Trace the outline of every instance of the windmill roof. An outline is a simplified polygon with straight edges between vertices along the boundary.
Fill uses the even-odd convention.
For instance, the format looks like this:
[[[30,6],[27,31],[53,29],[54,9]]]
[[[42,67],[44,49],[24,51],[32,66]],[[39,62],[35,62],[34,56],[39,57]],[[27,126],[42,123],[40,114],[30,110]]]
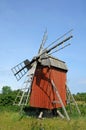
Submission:
[[[44,54],[46,55],[41,56],[39,60],[39,63],[40,61],[41,65],[46,66],[52,66],[56,68],[63,69],[61,70],[66,70],[67,71],[68,70],[66,65],[65,62],[58,59],[50,55]]]

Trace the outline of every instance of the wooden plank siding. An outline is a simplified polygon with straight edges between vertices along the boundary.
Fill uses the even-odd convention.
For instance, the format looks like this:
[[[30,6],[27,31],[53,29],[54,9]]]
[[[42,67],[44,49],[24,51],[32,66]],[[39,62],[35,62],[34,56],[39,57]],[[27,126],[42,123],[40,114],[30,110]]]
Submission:
[[[63,70],[50,66],[52,67],[37,66],[37,67],[34,77],[32,85],[30,100],[30,106],[40,108],[52,109],[61,107],[61,104],[60,104],[55,92],[54,92],[51,82],[51,80],[53,80],[57,88],[62,99],[64,105],[66,105],[66,89],[65,85],[66,81],[66,72],[68,72]]]

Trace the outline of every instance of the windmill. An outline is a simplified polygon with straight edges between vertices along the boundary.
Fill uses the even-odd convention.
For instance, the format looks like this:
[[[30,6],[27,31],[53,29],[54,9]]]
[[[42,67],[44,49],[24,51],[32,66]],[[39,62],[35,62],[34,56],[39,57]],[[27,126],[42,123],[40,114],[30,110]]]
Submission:
[[[65,43],[70,40],[73,36],[71,35],[69,35],[72,30],[70,30],[62,36],[51,43],[48,47],[44,48],[45,43],[47,39],[47,31],[45,31],[42,42],[38,51],[38,54],[30,61],[27,59],[22,62],[11,69],[14,75],[18,81],[27,73],[27,76],[22,88],[18,93],[14,102],[14,105],[24,106],[30,103],[30,106],[37,108],[42,108],[46,109],[53,110],[57,108],[62,108],[68,120],[70,119],[65,107],[67,104],[67,90],[69,90],[66,84],[66,74],[68,70],[66,65],[64,61],[59,60],[52,56],[52,54],[70,45],[70,44],[67,43],[66,45],[62,46]],[[43,113],[41,112],[39,116],[40,117],[41,117]],[[60,114],[58,110],[57,112],[61,117],[61,112]],[[75,103],[74,97],[73,100]],[[79,108],[78,111],[80,114]],[[76,106],[78,107],[77,104]],[[67,38],[64,38],[65,37]],[[62,39],[63,38],[65,39]]]

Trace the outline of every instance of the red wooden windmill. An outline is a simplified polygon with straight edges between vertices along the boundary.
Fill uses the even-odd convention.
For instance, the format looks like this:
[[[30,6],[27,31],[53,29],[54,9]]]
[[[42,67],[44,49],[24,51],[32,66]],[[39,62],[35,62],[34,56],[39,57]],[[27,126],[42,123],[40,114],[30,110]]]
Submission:
[[[65,107],[67,104],[67,93],[66,78],[67,68],[65,62],[61,61],[62,60],[57,59],[50,54],[56,52],[59,50],[69,45],[69,44],[64,45],[66,46],[61,47],[61,45],[71,39],[72,37],[71,35],[65,38],[65,39],[58,43],[55,42],[57,42],[63,38],[65,36],[71,32],[70,30],[69,32],[65,34],[61,37],[55,41],[46,48],[44,50],[44,46],[47,36],[47,32],[44,33],[43,39],[40,47],[38,53],[38,55],[31,60],[32,61],[26,60],[23,62],[12,68],[12,70],[18,81],[19,80],[28,72],[26,82],[25,80],[23,88],[19,91],[19,92],[15,100],[15,102],[14,104],[22,105],[26,105],[30,102],[30,106],[38,108],[44,108],[52,110],[56,108],[63,108],[65,114],[68,120],[69,118],[69,117],[66,111]],[[58,46],[58,50],[54,50],[57,48]],[[54,44],[56,45],[53,45]],[[53,47],[50,47],[51,46]],[[55,52],[52,52],[53,51]]]

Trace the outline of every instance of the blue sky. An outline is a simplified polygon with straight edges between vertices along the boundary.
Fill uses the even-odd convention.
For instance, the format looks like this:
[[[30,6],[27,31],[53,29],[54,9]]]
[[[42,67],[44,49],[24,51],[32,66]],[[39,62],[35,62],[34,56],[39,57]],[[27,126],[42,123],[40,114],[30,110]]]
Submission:
[[[85,57],[86,49],[86,0],[35,0],[37,1],[31,0],[0,0],[0,91],[4,85],[12,86],[10,87],[13,89],[21,88],[20,87],[23,81],[21,81],[17,82],[11,71],[11,68],[22,61],[28,58],[28,59],[32,60],[32,57],[36,55],[39,48],[45,28],[47,28],[48,34],[48,39],[46,43],[46,46],[59,37],[69,30],[73,28],[73,38],[71,41],[71,46],[68,47],[63,50],[58,52],[54,54],[54,56],[66,62],[67,65],[69,70],[67,75],[68,83],[70,89],[72,93],[82,92],[86,92],[86,61]]]

